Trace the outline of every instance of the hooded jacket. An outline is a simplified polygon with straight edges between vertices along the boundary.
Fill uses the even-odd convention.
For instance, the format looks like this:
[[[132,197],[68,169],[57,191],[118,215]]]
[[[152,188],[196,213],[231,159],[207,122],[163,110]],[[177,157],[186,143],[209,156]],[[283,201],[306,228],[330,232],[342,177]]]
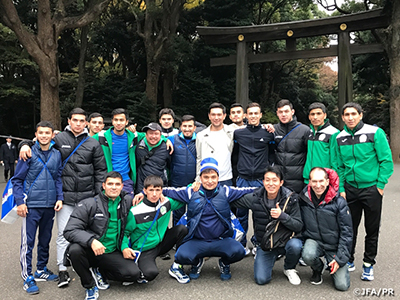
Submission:
[[[351,215],[345,199],[339,195],[339,178],[336,172],[330,169],[324,169],[328,172],[329,182],[328,191],[317,207],[314,206],[311,196],[311,188],[309,184],[305,187],[300,195],[300,207],[302,218],[304,223],[304,227],[302,235],[305,239],[314,239],[324,250],[336,252],[335,259],[341,268],[349,261],[353,235]]]

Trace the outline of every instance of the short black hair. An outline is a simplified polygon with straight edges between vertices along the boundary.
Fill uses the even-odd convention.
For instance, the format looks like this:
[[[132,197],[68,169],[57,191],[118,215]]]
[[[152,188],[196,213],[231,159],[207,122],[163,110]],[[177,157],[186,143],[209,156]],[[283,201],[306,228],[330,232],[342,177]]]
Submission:
[[[328,172],[324,169],[326,168],[318,167],[314,167],[310,170],[309,177],[311,180],[311,173],[317,170],[318,170],[322,171],[325,175],[325,177],[324,175],[325,179],[329,179],[329,177]]]
[[[343,106],[341,110],[341,114],[344,115],[344,113],[345,109],[349,108],[353,108],[357,110],[358,114],[364,113],[363,112],[363,110],[360,104],[354,102],[350,102],[348,103],[347,103]]]
[[[195,117],[192,115],[185,115],[181,118],[181,122],[189,121],[193,121],[195,124]]]
[[[230,106],[230,110],[237,107],[243,108],[241,109],[244,110],[242,104],[238,103],[234,103]]]
[[[149,186],[158,187],[163,187],[163,181],[161,177],[159,176],[154,175],[150,175],[146,177],[144,181],[144,187],[146,190]]]
[[[281,100],[277,102],[276,107],[278,109],[284,106],[289,105],[291,109],[293,109],[293,105],[289,100],[285,99],[281,99]]]
[[[76,108],[72,109],[69,113],[69,115],[68,119],[71,119],[73,114],[83,115],[85,116],[85,120],[87,119],[87,115],[86,111],[81,108]]]
[[[252,102],[248,104],[246,108],[246,113],[248,109],[253,107],[257,107],[261,110],[259,111],[262,111],[261,106],[260,104],[255,102]]]
[[[165,115],[171,115],[171,116],[175,121],[175,114],[173,110],[169,108],[164,108],[160,110],[159,114],[159,118],[160,120],[162,116]]]
[[[111,171],[107,173],[106,173],[104,181],[104,183],[106,182],[108,178],[117,178],[121,179],[121,182],[123,182],[123,178],[121,174],[119,172],[115,171]]]
[[[269,172],[274,173],[275,173],[277,177],[281,180],[284,180],[283,173],[280,167],[276,166],[271,166],[271,165],[267,167],[264,172],[264,177],[265,175],[265,174]]]
[[[38,127],[46,127],[51,128],[52,131],[54,131],[54,127],[52,123],[49,121],[39,121],[41,122],[37,123],[36,128],[36,132],[38,129]]]
[[[100,117],[104,119],[104,118],[100,113],[96,112],[95,112],[91,114],[90,114],[88,118],[88,122],[92,121],[90,120],[94,118]]]
[[[111,113],[111,118],[113,119],[115,115],[124,114],[126,118],[126,120],[129,120],[129,115],[127,111],[125,109],[121,108],[118,108],[114,109]]]
[[[213,103],[209,106],[208,113],[212,112],[211,111],[211,109],[218,108],[222,109],[224,115],[225,113],[226,115],[226,108],[223,104],[216,102]]]
[[[323,103],[319,102],[315,102],[311,104],[308,108],[308,113],[312,112],[311,111],[311,110],[316,109],[320,109],[324,112],[322,113],[326,113],[326,107]]]

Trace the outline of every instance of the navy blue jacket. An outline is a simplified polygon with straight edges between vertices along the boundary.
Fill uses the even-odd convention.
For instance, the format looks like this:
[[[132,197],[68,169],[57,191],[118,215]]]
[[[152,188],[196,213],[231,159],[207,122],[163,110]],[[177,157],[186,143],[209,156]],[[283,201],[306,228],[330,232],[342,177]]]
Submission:
[[[20,205],[24,203],[24,194],[27,194],[26,204],[28,208],[47,208],[54,207],[57,200],[63,200],[61,175],[62,171],[62,162],[60,152],[51,146],[46,156],[42,151],[37,141],[32,147],[32,157],[27,160],[28,161],[19,160],[16,168],[16,172],[12,180],[13,188],[13,193],[17,205]],[[44,165],[47,161],[47,165],[44,169]]]
[[[196,133],[194,133],[191,140],[187,143],[185,138],[182,132],[178,134],[168,138],[174,146],[174,151],[171,157],[170,178],[170,185],[174,187],[178,187],[185,186],[189,184],[194,182],[196,177]]]

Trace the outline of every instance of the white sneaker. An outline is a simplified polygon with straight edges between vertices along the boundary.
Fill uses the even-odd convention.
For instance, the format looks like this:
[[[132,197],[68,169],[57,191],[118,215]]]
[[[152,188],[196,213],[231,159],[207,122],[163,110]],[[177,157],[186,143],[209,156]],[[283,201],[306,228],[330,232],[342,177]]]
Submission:
[[[245,249],[245,256],[249,255],[251,251],[248,247],[243,248]]]
[[[301,282],[301,280],[297,273],[299,273],[294,269],[287,269],[289,270],[284,270],[284,273],[287,277],[289,281],[292,285],[299,285]]]
[[[252,255],[255,256],[257,251],[257,247],[254,247],[252,250]]]

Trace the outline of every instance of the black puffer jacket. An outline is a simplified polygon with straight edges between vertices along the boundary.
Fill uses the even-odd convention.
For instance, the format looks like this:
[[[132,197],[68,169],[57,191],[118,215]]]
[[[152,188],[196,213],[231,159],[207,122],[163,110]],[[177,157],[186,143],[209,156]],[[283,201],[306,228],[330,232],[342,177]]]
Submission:
[[[304,230],[302,234],[305,239],[312,239],[316,241],[321,245],[324,250],[336,252],[335,259],[341,268],[349,261],[353,235],[352,224],[352,220],[346,200],[338,194],[339,186],[339,178],[336,172],[327,168],[330,185],[324,200],[323,198],[316,208],[311,199],[310,186],[305,187],[300,196],[300,208],[302,217],[304,224]]]
[[[304,186],[303,169],[306,161],[307,151],[307,144],[310,128],[303,124],[297,121],[296,117],[294,116],[292,121],[286,124],[279,123],[274,125],[275,131],[275,142],[276,146],[275,161],[275,165],[281,166],[284,177],[284,185],[298,193],[300,193]],[[290,134],[285,138],[283,137],[290,132]]]
[[[69,159],[63,170],[62,176],[64,199],[64,204],[70,205],[74,205],[80,201],[87,198],[92,197],[101,192],[101,186],[107,170],[104,156],[99,142],[94,139],[89,137],[77,150]],[[66,130],[56,135],[54,139],[55,143],[54,147],[61,152],[63,162],[72,152],[79,143],[88,136],[87,129],[76,138],[67,126]]]
[[[253,222],[255,236],[258,242],[260,243],[266,231],[267,224],[274,220],[271,216],[269,211],[266,211],[262,202],[266,203],[267,200],[266,195],[266,191],[264,187],[260,187],[252,193],[246,195],[231,203],[231,206],[241,208],[248,208],[252,210],[254,223]],[[282,186],[278,193],[275,204],[279,203],[280,208],[283,209],[285,203],[290,194],[289,201],[284,213],[282,213],[280,218],[281,224],[290,230],[296,233],[300,233],[303,227],[303,224],[298,203],[298,196],[286,187]]]
[[[93,198],[89,198],[82,201],[77,205],[72,213],[64,231],[64,238],[71,243],[77,243],[86,248],[90,248],[94,239],[99,240],[105,233],[108,227],[109,218],[108,205],[108,199],[102,192]],[[124,235],[124,231],[126,226],[127,218],[130,209],[132,205],[132,197],[128,194],[122,191],[120,196],[121,200],[118,210],[117,215],[121,222],[121,230],[119,235],[119,239],[117,247],[120,248]]]

